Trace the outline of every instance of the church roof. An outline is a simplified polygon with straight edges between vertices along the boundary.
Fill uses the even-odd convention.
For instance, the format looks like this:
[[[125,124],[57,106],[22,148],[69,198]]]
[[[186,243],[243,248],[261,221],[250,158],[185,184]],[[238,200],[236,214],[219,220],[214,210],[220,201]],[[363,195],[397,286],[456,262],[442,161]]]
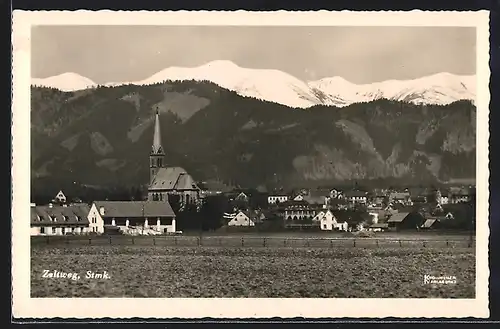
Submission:
[[[166,168],[160,168],[157,173],[150,185],[149,190],[198,190],[199,188],[193,179],[183,168],[179,167],[170,167]]]
[[[161,136],[160,125],[159,114],[158,112],[156,113],[155,122],[154,133],[152,149],[152,154],[164,154],[161,142]]]

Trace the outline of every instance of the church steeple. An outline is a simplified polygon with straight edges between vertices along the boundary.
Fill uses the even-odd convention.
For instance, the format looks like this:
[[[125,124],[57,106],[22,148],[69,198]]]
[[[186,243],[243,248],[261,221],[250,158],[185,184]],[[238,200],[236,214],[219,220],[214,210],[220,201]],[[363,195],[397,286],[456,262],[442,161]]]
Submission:
[[[155,121],[153,141],[152,147],[150,155],[150,183],[151,183],[159,170],[159,169],[163,167],[164,163],[165,153],[164,153],[161,141],[161,133],[160,128],[159,111],[156,112]]]
[[[155,123],[152,150],[152,154],[163,154],[163,149],[161,143],[161,133],[160,126],[159,113],[160,112],[156,111]]]

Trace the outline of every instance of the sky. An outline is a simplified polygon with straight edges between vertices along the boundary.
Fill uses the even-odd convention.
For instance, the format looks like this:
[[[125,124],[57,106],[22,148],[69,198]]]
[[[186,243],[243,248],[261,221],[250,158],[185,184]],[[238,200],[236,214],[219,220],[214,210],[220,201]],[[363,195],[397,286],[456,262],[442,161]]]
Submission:
[[[402,80],[416,78],[442,72],[464,75],[476,74],[476,28],[464,27],[397,27],[273,26],[269,27],[255,26],[75,26],[36,26],[32,28],[31,41],[31,62],[32,78],[44,78],[68,72],[77,73],[98,83],[136,81],[145,79],[161,70],[171,66],[192,67],[199,66],[213,60],[229,60],[242,67],[281,70],[305,81],[316,80],[327,77],[340,76],[354,83],[369,83],[392,79]]]

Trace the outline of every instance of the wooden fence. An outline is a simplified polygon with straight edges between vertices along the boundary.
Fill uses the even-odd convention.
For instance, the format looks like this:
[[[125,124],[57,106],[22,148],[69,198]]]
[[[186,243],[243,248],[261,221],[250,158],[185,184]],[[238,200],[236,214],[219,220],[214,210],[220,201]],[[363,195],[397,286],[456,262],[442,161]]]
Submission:
[[[31,240],[32,245],[124,245],[129,246],[133,245],[144,246],[180,246],[191,247],[196,246],[219,247],[258,247],[319,248],[359,247],[364,248],[389,247],[456,248],[473,248],[476,240],[465,237],[461,238],[437,239],[409,239],[387,238],[352,238],[280,237],[214,236],[131,236],[111,235],[109,236],[33,236]]]

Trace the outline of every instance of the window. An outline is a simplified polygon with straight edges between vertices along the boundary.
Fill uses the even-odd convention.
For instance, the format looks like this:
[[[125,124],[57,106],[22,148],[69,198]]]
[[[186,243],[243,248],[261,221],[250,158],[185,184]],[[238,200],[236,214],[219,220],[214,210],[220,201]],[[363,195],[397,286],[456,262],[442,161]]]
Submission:
[[[65,234],[66,231],[64,227],[61,228],[62,234]]]
[[[52,227],[52,234],[56,234],[56,228],[54,227]]]
[[[63,214],[63,219],[64,221],[68,221],[69,217],[64,215]]]
[[[41,218],[38,214],[37,216],[37,220],[40,221],[41,221]]]
[[[80,216],[76,216],[76,220],[77,222],[81,221],[81,217]]]
[[[45,228],[44,227],[40,227],[40,234],[45,234]]]
[[[327,227],[326,223],[325,225],[324,223],[323,228],[326,229]]]

